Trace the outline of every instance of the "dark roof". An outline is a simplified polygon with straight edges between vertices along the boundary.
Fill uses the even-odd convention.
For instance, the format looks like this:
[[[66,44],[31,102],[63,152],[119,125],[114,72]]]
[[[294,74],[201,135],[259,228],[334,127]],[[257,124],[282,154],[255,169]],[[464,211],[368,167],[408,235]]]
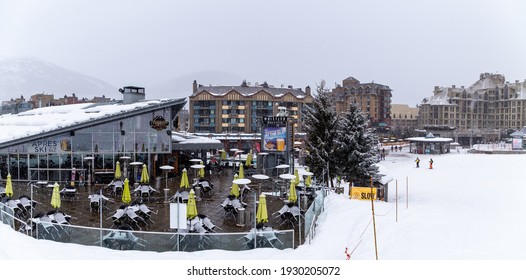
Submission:
[[[298,98],[304,98],[308,95],[300,89],[283,88],[279,88],[258,86],[257,87],[251,86],[200,86],[191,96],[195,96],[203,92],[207,92],[213,95],[221,96],[226,94],[232,91],[235,91],[244,96],[250,96],[262,91],[267,93],[275,97],[280,97],[288,93],[293,95]]]

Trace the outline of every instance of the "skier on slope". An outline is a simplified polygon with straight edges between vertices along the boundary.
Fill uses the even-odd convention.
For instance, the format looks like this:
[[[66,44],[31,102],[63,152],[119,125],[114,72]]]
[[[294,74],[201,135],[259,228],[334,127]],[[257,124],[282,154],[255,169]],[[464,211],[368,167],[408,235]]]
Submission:
[[[419,168],[420,159],[417,157],[415,161],[417,169],[418,168]]]

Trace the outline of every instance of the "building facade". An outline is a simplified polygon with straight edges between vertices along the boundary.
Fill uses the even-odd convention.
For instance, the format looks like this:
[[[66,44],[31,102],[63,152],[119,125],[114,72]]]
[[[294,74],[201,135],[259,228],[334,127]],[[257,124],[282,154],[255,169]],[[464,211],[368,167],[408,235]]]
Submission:
[[[483,73],[475,83],[468,87],[461,86],[441,87],[435,86],[432,97],[424,99],[419,106],[419,128],[434,128],[446,127],[454,129],[455,142],[466,142],[468,138],[470,143],[482,141],[497,141],[502,131],[520,129],[526,125],[526,80],[522,82],[517,80],[513,83],[506,81],[504,76],[500,74]]]
[[[34,105],[30,102],[26,101],[24,97],[22,96],[19,98],[12,99],[8,101],[2,101],[0,111],[0,115],[5,114],[16,114],[33,109]]]
[[[390,113],[391,104],[392,90],[387,86],[372,82],[370,83],[362,83],[358,80],[352,77],[349,77],[343,80],[341,85],[338,84],[332,91],[335,102],[337,112],[343,112],[347,111],[350,104],[355,103],[368,117],[370,122],[370,126],[376,128],[385,128],[391,126],[391,111]]]
[[[418,108],[412,108],[405,104],[391,104],[391,126],[390,128],[392,135],[398,138],[404,138],[412,136],[416,136],[415,131],[418,127]]]
[[[295,127],[298,131],[302,128],[297,124],[301,121],[302,115],[302,110],[314,101],[308,85],[304,90],[290,87],[284,88],[276,88],[265,83],[253,86],[244,81],[240,86],[207,86],[199,85],[194,80],[193,87],[193,93],[189,98],[189,131],[197,133],[259,133],[261,128],[261,117],[276,116],[279,110],[286,110],[288,117],[296,121]]]
[[[4,179],[9,173],[13,180],[18,180],[62,182],[72,180],[72,173],[76,174],[75,181],[87,181],[89,175],[96,184],[98,180],[97,174],[111,176],[118,161],[125,165],[134,161],[144,163],[154,177],[160,165],[167,163],[163,160],[172,155],[172,133],[175,116],[186,103],[185,98],[166,100],[147,100],[143,98],[129,102],[118,101],[110,103],[86,103],[38,108],[15,115],[0,116],[0,124],[6,131],[0,138],[0,175]],[[122,93],[126,95],[128,89],[136,87],[125,87]]]

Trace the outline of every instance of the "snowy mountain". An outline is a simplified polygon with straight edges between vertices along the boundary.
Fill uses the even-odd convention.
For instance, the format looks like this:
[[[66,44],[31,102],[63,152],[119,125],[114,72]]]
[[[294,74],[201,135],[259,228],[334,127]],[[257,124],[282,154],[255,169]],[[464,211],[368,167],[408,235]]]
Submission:
[[[75,93],[79,97],[91,98],[95,96],[100,96],[104,95],[111,98],[119,98],[118,88],[101,80],[72,71],[43,60],[36,58],[23,57],[25,58],[8,58],[0,60],[0,100],[6,100],[23,95],[26,99],[30,96],[39,93],[54,94],[56,98]]]
[[[165,98],[188,97],[192,94],[192,85],[194,80],[196,80],[198,84],[209,85],[209,84],[216,85],[240,85],[244,79],[241,76],[227,72],[217,71],[199,71],[201,72],[192,73],[183,75],[165,82],[154,85],[146,89],[150,98]]]

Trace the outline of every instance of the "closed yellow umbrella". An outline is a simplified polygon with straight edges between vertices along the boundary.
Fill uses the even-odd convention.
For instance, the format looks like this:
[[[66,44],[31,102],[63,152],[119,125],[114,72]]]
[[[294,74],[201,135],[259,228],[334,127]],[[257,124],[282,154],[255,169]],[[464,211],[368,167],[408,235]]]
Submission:
[[[239,188],[238,184],[233,183],[231,190],[229,194],[236,196],[234,197],[239,197]],[[238,175],[236,174],[235,173],[234,180],[238,179]]]
[[[195,193],[193,189],[191,190],[190,190],[188,198],[187,211],[187,219],[191,219],[197,216],[198,214],[195,197]]]
[[[240,164],[239,167],[239,179],[243,179],[245,178],[244,173],[244,171],[243,164]]]
[[[7,197],[12,197],[13,193],[13,190],[11,176],[9,173],[7,176],[6,186],[5,189],[5,193]]]
[[[186,168],[184,169],[183,170],[182,176],[180,184],[180,188],[189,188],[189,183],[188,176]]]
[[[204,168],[200,168],[198,171],[198,175],[200,178],[204,178],[205,174]],[[203,163],[204,162],[200,161],[200,164],[203,165]]]
[[[256,217],[256,221],[257,223],[268,222],[268,215],[267,211],[266,198],[265,194],[261,194],[259,198],[259,202]]]
[[[120,164],[121,163],[117,161],[116,163],[115,174],[115,179],[121,179],[122,175]]]
[[[130,194],[129,181],[127,177],[124,182],[123,190],[122,195],[122,202],[126,204],[130,203],[131,201],[131,196]]]
[[[298,169],[295,169],[294,172],[295,180],[294,178],[295,185],[298,185],[300,183],[299,172],[298,174]]]
[[[143,184],[148,184],[150,179],[149,178],[148,172],[146,164],[143,164],[143,166],[141,176],[140,183]]]
[[[311,184],[311,177],[309,174],[305,180],[305,184],[306,186],[310,186]],[[306,171],[309,171],[309,169],[307,166]]]
[[[251,148],[248,154],[247,153],[247,158],[245,164],[248,168],[249,167],[252,165],[253,154],[252,156],[252,150]]]
[[[290,182],[290,186],[288,198],[289,202],[293,202],[293,203],[297,201],[297,197],[296,188],[295,180],[293,178]]]
[[[59,187],[59,185],[56,181],[53,188],[51,203],[52,207],[56,209],[59,208],[60,208],[61,204],[60,192]]]

